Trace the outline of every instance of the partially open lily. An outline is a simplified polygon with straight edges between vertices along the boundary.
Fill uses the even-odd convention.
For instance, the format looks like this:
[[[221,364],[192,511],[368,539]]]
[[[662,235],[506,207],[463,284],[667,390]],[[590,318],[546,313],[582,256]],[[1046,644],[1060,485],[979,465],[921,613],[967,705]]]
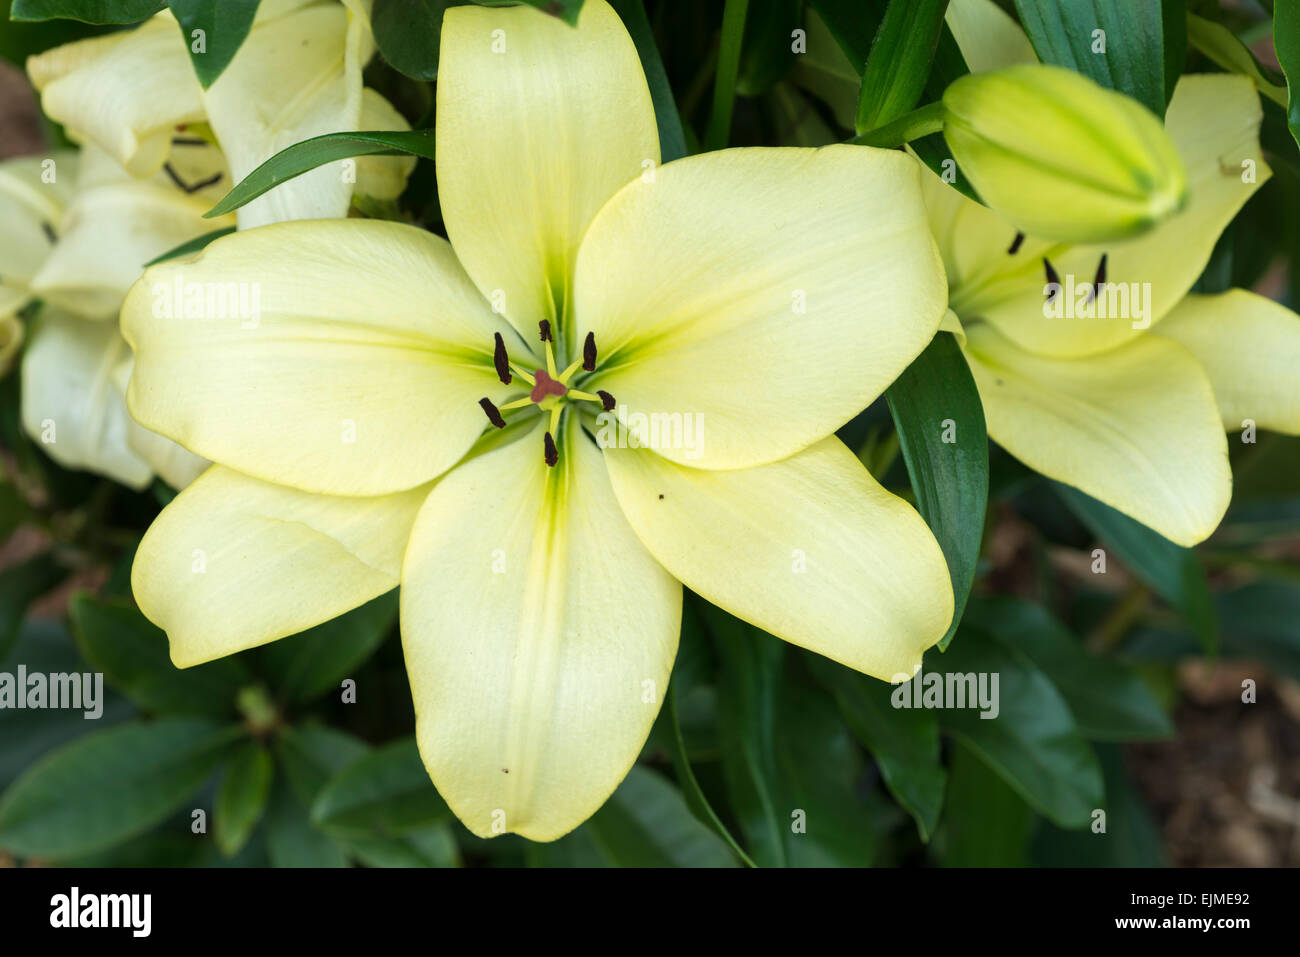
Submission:
[[[359,220],[279,224],[218,239],[195,259],[152,267],[126,298],[122,325],[138,357],[128,399],[137,420],[218,463],[168,505],[141,542],[132,575],[138,605],[169,634],[173,661],[185,667],[295,633],[402,584],[401,625],[422,756],[438,790],[472,832],[555,840],[594,812],[629,771],[658,712],[677,647],[683,585],[772,633],[885,680],[912,673],[952,619],[953,597],[941,550],[915,510],[880,487],[832,432],[873,400],[926,345],[944,313],[944,276],[924,214],[917,165],[902,153],[855,147],[726,150],[660,165],[652,103],[633,42],[604,0],[587,0],[576,30],[531,8],[451,7],[444,18],[437,109],[439,195],[451,243],[407,225]],[[154,303],[169,290],[237,282],[260,288],[261,318],[254,327],[198,309],[180,322],[159,318]],[[689,421],[695,441],[666,439],[651,423]]]
[[[1104,244],[1074,245],[1023,235],[1010,223],[927,173],[925,187],[932,224],[947,266],[951,309],[964,329],[965,349],[983,401],[990,436],[1031,468],[1082,490],[1183,545],[1198,543],[1214,531],[1230,502],[1231,480],[1224,430],[1255,426],[1300,434],[1300,404],[1293,375],[1300,364],[1300,318],[1277,303],[1241,289],[1216,296],[1189,294],[1223,229],[1270,173],[1259,146],[1260,106],[1252,81],[1237,75],[1188,75],[1178,83],[1165,122],[1187,171],[1189,202],[1185,209],[1142,237]],[[964,13],[982,14],[983,29],[968,33],[1020,58],[1026,46],[1018,27],[990,3],[962,0]]]
[[[165,10],[135,29],[70,43],[29,59],[27,69],[47,115],[66,126],[76,140],[95,142],[136,177],[154,174],[173,156],[178,129],[205,124],[224,152],[235,183],[281,149],[312,136],[355,129],[405,129],[408,125],[380,94],[362,88],[362,70],[373,51],[366,0],[262,0],[250,33],[223,74],[205,91],[195,77],[185,41],[172,14]],[[355,179],[343,174],[338,164],[328,164],[295,179],[243,207],[238,215],[243,228],[297,218],[341,217],[347,215]],[[400,189],[414,161],[407,156],[358,161],[355,169],[403,170],[400,176],[372,177],[367,181],[382,193]]]

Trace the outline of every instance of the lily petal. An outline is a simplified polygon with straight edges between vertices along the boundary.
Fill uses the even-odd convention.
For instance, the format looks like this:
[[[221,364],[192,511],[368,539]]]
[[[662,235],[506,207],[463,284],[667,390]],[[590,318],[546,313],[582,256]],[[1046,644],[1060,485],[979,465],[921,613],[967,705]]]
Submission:
[[[779,460],[825,437],[873,401],[930,342],[945,311],[946,284],[920,194],[919,163],[901,152],[837,145],[816,149],[733,149],[686,158],[658,169],[652,182],[635,181],[611,200],[594,221],[580,252],[575,283],[574,343],[593,331],[602,364],[598,382],[631,412],[700,414],[703,448],[656,448],[666,458],[699,468],[740,468]]]
[[[417,520],[403,569],[401,603],[403,645],[414,698],[419,748],[436,788],[468,829],[485,838],[509,830],[538,841],[556,840],[599,808],[631,768],[656,718],[675,655],[680,625],[681,588],[646,551],[620,514],[595,445],[573,424],[568,425],[555,469],[544,466],[539,431],[468,462],[439,481]]]
[[[166,10],[137,27],[59,46],[27,60],[28,75],[41,96],[42,111],[52,119],[67,126],[79,140],[93,140],[135,176],[149,175],[161,168],[169,153],[175,127],[204,119],[201,91],[174,17]]]
[[[1162,322],[1157,333],[1183,345],[1199,360],[1209,376],[1225,428],[1232,430],[1243,428],[1243,420],[1250,419],[1260,427],[1289,434],[1300,434],[1300,387],[1297,383],[1297,372],[1300,368],[1300,316],[1270,299],[1245,290],[1233,289],[1218,295],[1188,295]]]
[[[395,587],[411,526],[428,492],[428,485],[390,496],[349,498],[308,494],[253,479],[215,465],[179,494],[160,514],[142,538],[132,569],[132,590],[142,612],[169,635],[173,663],[185,668],[290,635],[337,616]]]
[[[389,156],[371,155],[356,158],[356,177],[355,194],[379,200],[392,200],[398,198],[405,189],[409,177],[416,165],[416,157],[408,155]],[[363,130],[408,131],[411,125],[381,94],[370,88],[362,90],[362,109],[359,128]]]
[[[436,163],[440,202],[448,234],[467,272],[531,342],[541,319],[557,322],[568,309],[569,286],[580,241],[598,210],[618,190],[660,160],[653,106],[636,49],[617,14],[602,0],[587,0],[576,29],[533,8],[451,7],[444,16],[437,92]]]
[[[1166,116],[1166,129],[1176,146],[1187,173],[1189,200],[1187,208],[1139,238],[1106,244],[1071,246],[1030,239],[1020,244],[1016,254],[1007,253],[1017,231],[1008,224],[997,230],[985,215],[973,216],[957,225],[977,232],[953,243],[1003,252],[983,275],[963,265],[961,281],[952,276],[952,306],[963,319],[985,318],[1024,348],[1052,356],[1081,356],[1105,351],[1140,336],[1144,327],[1157,322],[1184,297],[1206,265],[1220,233],[1270,173],[1257,140],[1261,114],[1258,95],[1249,78],[1230,75],[1186,75],[1180,79]],[[1131,307],[1117,318],[1050,317],[1044,314],[1045,256],[1063,283],[1071,276],[1076,287],[1095,279],[1104,254],[1107,282],[1142,289],[1143,315]]]
[[[455,463],[488,425],[478,401],[511,394],[492,373],[493,332],[515,333],[491,313],[444,240],[412,226],[372,220],[323,220],[273,225],[216,239],[195,259],[152,266],[129,293],[122,309],[123,332],[137,354],[127,401],[139,423],[174,440],[197,454],[269,482],[335,495],[382,495],[425,483]]]
[[[171,440],[143,427],[133,419],[128,418],[127,442],[132,451],[168,484],[178,490],[185,488],[199,477],[212,463],[190,452]],[[120,402],[124,405],[130,377],[134,364],[134,359],[129,350],[120,358],[113,372],[115,384]]]
[[[1014,19],[991,0],[952,0],[945,14],[945,19],[971,73],[985,72],[1018,64],[1038,62],[1030,40]]]
[[[1197,360],[1182,346],[1150,335],[1106,353],[1076,360],[1044,357],[1023,351],[986,324],[967,328],[967,355],[983,404],[990,436],[1034,471],[1078,488],[1186,547],[1198,543],[1214,531],[1226,510],[1232,489],[1226,442],[1209,379]]]
[[[924,521],[911,506],[882,488],[844,444],[832,436],[786,460],[761,467],[728,472],[685,468],[646,451],[606,449],[605,459],[618,502],[642,542],[670,573],[709,601],[779,637],[877,678],[896,681],[914,674],[924,650],[942,638],[953,616],[953,598],[948,571],[940,548]]]
[[[30,284],[34,294],[71,312],[94,319],[116,318],[127,290],[141,276],[145,263],[185,242],[226,224],[201,218],[210,203],[207,198],[185,194],[162,175],[146,180],[133,179],[111,158],[90,144],[83,151],[80,188],[63,216],[59,240]]]
[[[362,106],[362,68],[369,55],[368,34],[364,21],[339,4],[316,4],[256,25],[223,74],[202,96],[206,115],[226,155],[235,181],[240,181],[265,160],[290,145],[321,134],[358,129]],[[290,180],[238,210],[240,228],[298,219],[346,217],[354,179],[344,175],[342,165],[330,163]]]
[[[0,316],[10,315],[23,307],[31,298],[30,283],[51,251],[54,236],[59,231],[65,207],[70,199],[78,165],[75,153],[60,151],[49,157],[30,156],[5,160],[0,165],[0,221],[5,224],[0,233]],[[43,177],[47,167],[54,178],[52,182],[44,182]]]
[[[150,468],[134,451],[127,440],[132,423],[113,375],[117,365],[129,352],[114,323],[94,322],[50,308],[43,308],[22,359],[21,413],[24,429],[52,459],[68,468],[92,470],[138,490],[146,486],[152,477]]]

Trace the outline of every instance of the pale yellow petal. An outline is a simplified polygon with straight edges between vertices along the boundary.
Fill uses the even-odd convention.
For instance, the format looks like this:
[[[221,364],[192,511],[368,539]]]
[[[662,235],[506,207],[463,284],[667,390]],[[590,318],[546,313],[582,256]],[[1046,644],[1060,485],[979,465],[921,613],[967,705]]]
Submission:
[[[405,189],[408,179],[416,165],[416,157],[408,155],[389,156],[371,155],[356,158],[355,194],[378,200],[396,200]],[[362,91],[362,109],[359,128],[368,131],[405,131],[410,129],[410,124],[385,98],[373,89],[367,88]]]
[[[1234,289],[1218,295],[1188,295],[1162,322],[1157,333],[1181,343],[1199,360],[1209,376],[1224,425],[1229,431],[1241,430],[1248,419],[1259,427],[1295,435],[1300,433],[1300,316],[1270,299],[1245,290]]]
[[[968,328],[967,354],[982,400],[990,437],[1035,471],[1079,489],[1161,533],[1178,544],[1191,546],[1211,535],[1227,508],[1232,489],[1226,442],[1208,377],[1196,359],[1178,344],[1150,335],[1111,351],[1075,360],[1037,356],[1019,349],[986,324]]]
[[[215,465],[179,494],[154,521],[140,543],[132,570],[132,589],[140,609],[169,636],[173,663],[187,667],[297,633],[337,616],[395,587],[411,526],[429,489],[425,486],[389,496],[357,498],[310,494],[262,482]]]
[[[703,471],[681,466],[645,451],[606,449],[606,461],[619,504],[638,536],[669,572],[707,600],[777,636],[885,681],[913,675],[924,650],[944,636],[953,615],[953,596],[947,567],[939,546],[924,521],[910,505],[883,489],[840,441],[833,436],[788,459],[762,467],[729,471]]]
[[[591,385],[611,392],[628,413],[696,416],[703,432],[700,446],[656,448],[671,460],[703,468],[737,468],[781,459],[825,437],[872,402],[931,340],[945,311],[945,281],[920,194],[918,162],[901,152],[839,145],[816,149],[737,149],[698,155],[665,165],[650,181],[635,181],[616,196],[595,219],[579,254],[571,348],[593,331],[602,369]]]
[[[576,29],[531,7],[452,7],[444,16],[437,93],[436,131],[439,198],[449,236],[462,262],[486,297],[496,297],[506,315],[530,341],[541,319],[554,320],[566,310],[572,272],[580,241],[598,210],[618,189],[660,161],[653,107],[637,53],[620,19],[604,0],[587,0]]]
[[[175,489],[183,489],[199,477],[212,463],[207,460],[195,455],[169,439],[143,427],[133,419],[128,420],[127,442],[132,451],[148,465],[150,469]],[[129,351],[119,359],[113,374],[120,401],[124,404],[134,360]]]
[[[676,651],[681,611],[681,588],[646,551],[620,514],[596,447],[572,424],[560,443],[558,467],[545,467],[539,430],[461,466],[439,481],[415,524],[402,576],[402,635],[416,713],[417,741],[435,786],[468,829],[485,838],[510,830],[533,840],[554,840],[574,828],[600,807],[630,769],[658,713]]]
[[[945,20],[956,41],[968,68],[973,73],[985,72],[1021,63],[1037,63],[1037,57],[1027,36],[1014,19],[991,0],[952,0],[945,14]]]
[[[25,431],[44,452],[66,468],[90,470],[137,489],[145,487],[152,477],[148,466],[128,443],[131,422],[121,393],[114,378],[114,371],[128,350],[114,323],[95,322],[45,307],[38,318],[23,357],[22,372],[21,417]]]
[[[264,480],[332,495],[381,495],[424,483],[455,463],[489,424],[477,400],[514,394],[492,372],[493,332],[515,335],[489,308],[458,264],[446,241],[411,226],[372,220],[325,220],[274,225],[217,239],[195,259],[156,265],[133,287],[122,309],[123,331],[137,353],[128,402],[139,423],[174,440],[196,454]]]
[[[60,150],[49,156],[29,156],[0,161],[0,267],[0,316],[10,315],[21,309],[31,298],[30,283],[51,251],[54,240],[60,230],[63,214],[71,194],[77,168],[76,154]]]

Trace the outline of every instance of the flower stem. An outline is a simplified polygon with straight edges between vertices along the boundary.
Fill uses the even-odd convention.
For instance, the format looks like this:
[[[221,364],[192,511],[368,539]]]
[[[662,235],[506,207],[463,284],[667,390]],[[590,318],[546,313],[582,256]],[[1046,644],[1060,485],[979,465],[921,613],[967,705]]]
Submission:
[[[945,113],[944,106],[940,100],[912,111],[885,125],[858,135],[847,141],[852,144],[865,145],[886,148],[893,148],[942,130]]]
[[[720,42],[712,110],[703,145],[707,151],[726,147],[729,136],[734,102],[734,89],[738,73],[748,0],[726,0]]]

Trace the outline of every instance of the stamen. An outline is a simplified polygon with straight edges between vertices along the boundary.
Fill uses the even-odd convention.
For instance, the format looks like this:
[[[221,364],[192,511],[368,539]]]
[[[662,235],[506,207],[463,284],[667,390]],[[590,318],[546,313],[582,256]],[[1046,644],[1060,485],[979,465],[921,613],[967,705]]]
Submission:
[[[501,333],[497,331],[494,335],[495,346],[494,351],[494,366],[499,379],[504,384],[509,385],[512,379],[506,347]]]
[[[1108,254],[1103,253],[1094,280],[1094,287],[1102,285],[1106,282]]]
[[[1014,255],[1018,252],[1025,238],[1025,234],[1022,232],[1017,232],[1016,235],[1007,251],[1007,254]]]
[[[582,360],[579,359],[570,364],[558,377],[560,382],[565,383],[582,364]]]
[[[551,378],[557,378],[556,364],[554,356],[552,331],[548,320],[540,320],[539,326],[541,341],[545,344],[546,352],[547,369]]]
[[[539,322],[540,336],[542,342],[551,342],[552,340],[551,328],[548,320],[542,320]]]
[[[480,405],[492,424],[498,428],[505,428],[506,423],[496,406],[491,402],[489,398],[485,397],[479,400]]]
[[[1047,283],[1057,286],[1059,291],[1060,283],[1059,276],[1054,268],[1048,259],[1044,256],[1043,260]],[[1052,302],[1055,298],[1058,292],[1054,291],[1047,294],[1047,301]]]
[[[49,243],[54,244],[57,239],[56,233],[51,225],[48,221],[42,221],[41,227],[46,238]]]
[[[558,452],[551,432],[547,431],[544,437],[544,456],[547,467],[554,467],[558,461]]]
[[[594,371],[597,355],[597,351],[594,336],[594,332],[589,331],[584,341],[582,367],[589,372]]]
[[[616,404],[615,399],[608,391],[598,389],[597,394],[600,398],[602,404],[603,410],[607,412],[613,410]]]
[[[516,409],[525,407],[534,404],[531,395],[503,404],[499,407],[501,411],[510,411]]]
[[[514,374],[523,379],[527,384],[531,386],[535,385],[535,380],[531,374],[514,362],[510,362],[510,368]]]

